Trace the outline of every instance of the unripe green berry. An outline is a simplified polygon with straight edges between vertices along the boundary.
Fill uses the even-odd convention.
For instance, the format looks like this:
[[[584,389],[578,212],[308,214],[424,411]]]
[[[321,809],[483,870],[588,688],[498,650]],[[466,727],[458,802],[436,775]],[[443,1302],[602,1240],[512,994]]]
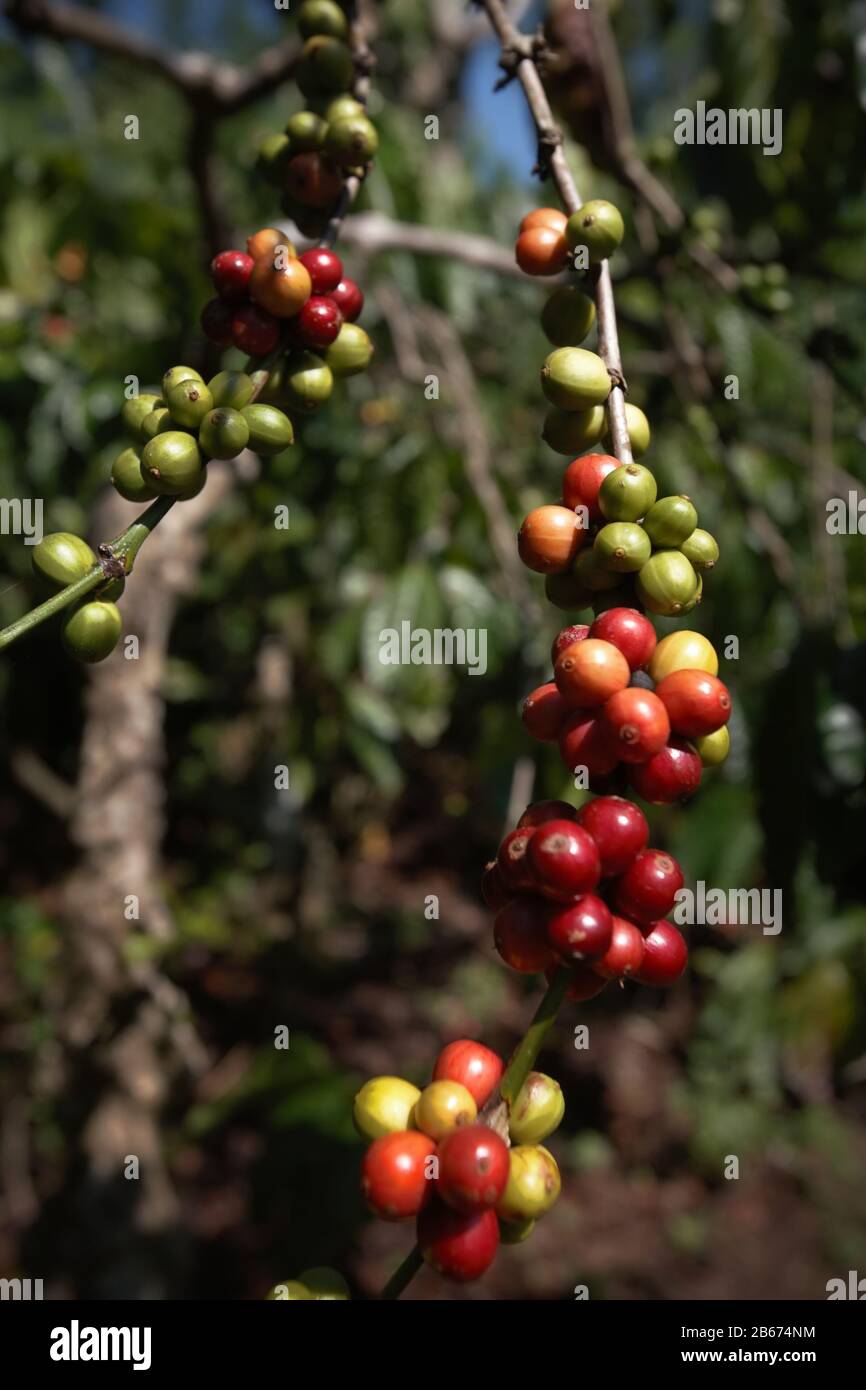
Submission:
[[[385,1134],[398,1132],[411,1128],[414,1107],[421,1094],[420,1090],[409,1082],[395,1076],[379,1076],[368,1080],[354,1097],[353,1118],[356,1128],[362,1136],[372,1140]]]
[[[169,410],[167,406],[161,405],[152,410],[149,414],[145,416],[141,424],[140,431],[142,441],[145,443],[159,434],[176,428]]]
[[[364,371],[368,366],[374,351],[373,344],[365,330],[355,323],[344,322],[336,339],[326,350],[324,356],[325,362],[335,377],[345,377]]]
[[[136,503],[143,503],[152,500],[158,495],[142,472],[140,450],[130,447],[121,452],[114,461],[111,474],[111,481],[116,490],[125,500]]]
[[[557,1164],[550,1153],[539,1144],[513,1146],[509,1153],[509,1178],[504,1192],[496,1209],[499,1218],[512,1222],[521,1222],[542,1216],[553,1206],[561,1191],[561,1180]]]
[[[302,37],[307,38],[319,34],[343,39],[348,34],[348,21],[342,8],[333,0],[304,0],[298,16],[298,24]]]
[[[144,418],[155,408],[165,403],[160,396],[150,393],[143,393],[129,399],[124,403],[121,412],[121,421],[133,437],[137,439],[141,438],[141,425]]]
[[[619,522],[608,524],[601,528],[594,539],[593,550],[601,564],[607,569],[616,573],[629,573],[638,571],[649,558],[652,550],[650,539],[643,527],[633,522]]]
[[[719,557],[719,547],[714,537],[709,532],[697,527],[679,548],[697,571],[704,571],[714,567]]]
[[[604,478],[598,493],[598,506],[608,521],[633,522],[644,516],[656,500],[657,485],[653,474],[642,465],[634,463],[616,468]]]
[[[505,1245],[514,1245],[522,1243],[531,1236],[537,1222],[532,1217],[523,1221],[511,1222],[500,1219],[499,1224],[501,1243]]]
[[[695,595],[698,577],[688,559],[679,550],[661,550],[654,553],[638,573],[636,583],[637,595],[646,608],[660,616],[677,616],[685,611]]]
[[[305,96],[323,96],[348,91],[354,81],[355,71],[351,50],[340,39],[316,34],[305,43],[295,74],[297,85]]]
[[[255,382],[252,376],[240,371],[225,370],[219,373],[207,383],[213,402],[214,408],[224,407],[239,411],[249,403],[255,389]]]
[[[298,1282],[306,1288],[315,1301],[349,1301],[351,1296],[348,1284],[340,1272],[330,1267],[313,1267],[301,1272]]]
[[[607,368],[601,358],[596,354],[578,347],[562,347],[556,349],[546,358],[541,371],[541,383],[544,393],[553,405],[568,411],[585,410],[594,405],[602,404],[610,394],[611,383]]]
[[[684,496],[669,496],[657,500],[647,512],[643,525],[655,549],[680,547],[692,534],[696,528],[698,516],[696,509],[690,499]]]
[[[173,421],[179,428],[193,431],[197,430],[205,416],[214,408],[212,395],[203,381],[188,379],[167,391],[166,401]]]
[[[564,1115],[565,1105],[561,1087],[554,1079],[540,1072],[530,1071],[515,1100],[509,1118],[509,1132],[511,1140],[517,1144],[538,1144],[558,1128]]]
[[[375,126],[365,115],[344,117],[329,124],[324,143],[324,153],[344,168],[353,168],[367,164],[375,155],[378,148],[378,136]]]
[[[555,289],[546,302],[541,315],[541,327],[549,340],[556,348],[580,344],[591,330],[596,318],[596,312],[593,300],[576,286],[563,285]]]
[[[624,235],[624,223],[619,210],[609,201],[597,199],[585,204],[569,217],[565,232],[566,240],[570,250],[586,245],[590,264],[595,265],[609,257],[620,244]]]
[[[627,433],[634,458],[639,458],[648,450],[651,440],[651,434],[649,422],[643,411],[638,407],[629,403],[625,403],[625,412]],[[613,441],[609,429],[605,428],[605,444],[609,451],[613,451]]]
[[[329,101],[324,112],[325,119],[329,124],[345,118],[366,114],[366,109],[364,105],[348,94],[342,94]]]
[[[210,412],[201,423],[198,438],[201,448],[208,457],[227,460],[235,458],[247,446],[249,439],[249,426],[240,411],[225,407],[221,407]]]
[[[286,123],[285,134],[288,139],[292,156],[297,154],[321,149],[328,128],[327,123],[321,116],[310,110],[294,113]]]
[[[698,737],[692,740],[704,767],[715,767],[724,762],[728,756],[730,748],[730,736],[728,727],[724,725],[712,733]]]
[[[263,457],[269,457],[279,453],[294,442],[294,435],[291,420],[279,409],[270,405],[257,402],[243,408],[241,413],[249,428],[249,436],[248,447]]]
[[[702,600],[703,578],[702,574],[695,571],[696,577],[696,585],[692,596],[686,603],[681,610],[682,615],[688,614],[700,604]]]
[[[321,357],[312,352],[306,351],[291,356],[287,362],[283,380],[284,398],[289,409],[297,412],[312,413],[329,398],[332,392],[334,380],[332,371]]]
[[[162,433],[151,439],[142,452],[142,471],[152,486],[159,494],[177,497],[188,497],[197,491],[201,482],[202,462],[199,447],[194,437],[189,434],[176,430]]]
[[[181,365],[173,367],[166,372],[162,379],[162,394],[166,400],[170,390],[184,381],[189,380],[203,381],[202,375],[190,367]]]
[[[581,411],[568,411],[552,408],[546,413],[542,433],[543,440],[556,452],[573,457],[597,443],[602,437],[606,424],[606,414],[603,406],[597,405]]]
[[[112,652],[120,637],[122,629],[120,612],[113,602],[96,601],[85,602],[70,612],[65,618],[62,629],[62,641],[67,651],[78,660],[91,664],[103,660]]]
[[[59,532],[47,535],[34,547],[31,558],[32,567],[35,575],[42,583],[54,589],[60,589],[81,579],[97,564],[96,555],[86,541],[72,533]]]

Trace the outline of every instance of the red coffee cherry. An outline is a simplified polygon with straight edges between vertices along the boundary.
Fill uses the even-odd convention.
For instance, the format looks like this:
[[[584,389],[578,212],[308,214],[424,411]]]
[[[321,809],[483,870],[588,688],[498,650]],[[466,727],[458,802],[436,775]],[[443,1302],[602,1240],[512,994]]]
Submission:
[[[568,219],[567,215],[561,209],[546,207],[533,209],[525,215],[519,226],[519,234],[539,226],[547,226],[564,235]]]
[[[528,853],[528,847],[535,830],[531,827],[524,827],[510,832],[501,842],[497,856],[497,863],[502,883],[509,892],[534,891],[537,887],[536,877]]]
[[[232,340],[236,348],[252,357],[261,357],[267,355],[276,347],[280,334],[279,321],[272,315],[254,303],[247,303],[237,308],[232,324]]]
[[[612,919],[612,927],[610,943],[603,957],[593,962],[593,970],[606,979],[620,979],[636,976],[643,962],[645,949],[643,935],[637,926],[623,918],[614,915]]]
[[[544,800],[530,804],[523,813],[517,823],[518,828],[538,826],[552,820],[575,820],[577,816],[577,810],[567,802],[556,800]]]
[[[655,629],[649,619],[633,608],[614,607],[599,615],[593,623],[589,634],[591,638],[605,640],[619,649],[625,657],[632,672],[642,669],[648,664],[656,648],[657,640]]]
[[[562,481],[562,501],[564,506],[573,509],[578,506],[585,506],[588,510],[590,522],[603,522],[605,518],[598,504],[598,493],[604,478],[621,465],[620,461],[612,456],[603,454],[587,454],[574,459],[564,471]]]
[[[688,959],[688,949],[681,933],[667,920],[653,922],[651,929],[644,939],[644,955],[642,964],[633,977],[641,984],[665,987],[673,984],[684,972]]]
[[[226,250],[214,257],[211,263],[211,275],[213,283],[219,297],[230,302],[242,301],[246,296],[248,284],[254,263],[253,257],[239,250]]]
[[[731,698],[726,686],[716,677],[704,671],[676,670],[659,682],[655,692],[665,705],[673,731],[687,738],[700,737],[714,732],[728,721],[731,711]]]
[[[504,1070],[503,1061],[490,1049],[476,1041],[461,1039],[448,1044],[438,1056],[433,1073],[433,1080],[451,1080],[463,1085],[471,1094],[479,1110],[484,1106],[499,1083]]]
[[[634,803],[617,796],[600,796],[581,807],[577,815],[578,822],[592,837],[598,847],[603,877],[622,874],[636,856],[648,844],[649,828],[645,815]]]
[[[518,236],[515,246],[515,257],[520,268],[526,273],[533,276],[546,276],[555,275],[566,267],[568,256],[568,248],[563,233],[549,225],[537,225],[529,228]]]
[[[339,168],[317,152],[310,151],[297,154],[287,163],[285,175],[285,187],[288,194],[306,207],[321,209],[330,208],[336,201],[342,188],[343,174]]]
[[[495,912],[504,906],[511,896],[502,881],[496,861],[490,861],[485,867],[482,876],[481,890],[485,904]]]
[[[412,1130],[382,1135],[371,1143],[363,1158],[361,1184],[364,1197],[373,1212],[384,1220],[398,1220],[418,1214],[431,1199],[433,1183],[427,1173],[433,1171],[429,1161],[436,1153],[436,1144],[420,1131]]]
[[[675,735],[671,735],[664,747],[646,762],[630,769],[630,782],[636,793],[652,804],[670,804],[690,798],[697,790],[701,781],[703,766],[700,756],[691,744]]]
[[[630,687],[616,693],[605,703],[601,716],[614,741],[620,760],[627,763],[643,763],[663,749],[670,733],[670,726],[665,706],[651,691]]]
[[[562,728],[558,743],[561,758],[566,768],[573,774],[578,767],[586,767],[590,781],[596,777],[603,777],[612,772],[617,764],[617,754],[602,720],[584,710],[577,710],[566,721]]]
[[[580,1002],[588,1000],[596,996],[605,988],[609,982],[597,974],[593,967],[589,965],[577,965],[571,969],[565,998],[575,1002]],[[550,971],[545,974],[549,983],[552,979],[554,971]]]
[[[314,294],[305,302],[299,311],[295,322],[297,335],[302,345],[314,349],[323,349],[330,345],[338,336],[343,320],[339,309],[329,297]]]
[[[518,549],[521,560],[529,569],[542,574],[558,573],[569,568],[589,533],[581,528],[574,512],[558,505],[545,505],[533,509],[525,518],[518,534]]]
[[[329,294],[341,311],[346,322],[355,322],[362,311],[364,303],[364,296],[359,286],[351,279],[343,277],[335,288]]]
[[[563,649],[557,659],[554,671],[556,684],[565,701],[572,707],[588,708],[603,704],[613,695],[628,686],[630,675],[628,664],[622,653],[609,642],[588,638]]]
[[[521,715],[524,726],[531,737],[539,741],[556,742],[562,726],[570,711],[554,683],[550,682],[533,690],[524,700]]]
[[[200,317],[200,323],[202,330],[209,339],[221,347],[227,347],[232,345],[233,341],[232,325],[236,308],[216,296],[205,305]]]
[[[586,639],[590,632],[589,626],[585,624],[575,624],[561,630],[554,640],[551,649],[551,662],[554,666],[558,657],[567,646],[580,642]]]
[[[299,259],[309,273],[314,296],[329,295],[336,289],[343,277],[343,267],[339,256],[331,249],[324,247],[315,247],[303,253]]]
[[[499,1245],[499,1223],[492,1208],[470,1214],[458,1213],[443,1203],[434,1200],[420,1215],[417,1224],[417,1241],[424,1260],[442,1276],[459,1283],[469,1282],[480,1277],[493,1262]]]
[[[550,910],[549,905],[542,899],[526,895],[512,899],[497,915],[494,926],[494,944],[502,959],[513,969],[523,974],[533,974],[540,973],[552,965],[553,960],[546,934],[546,925]]]
[[[439,1169],[436,1187],[437,1193],[454,1211],[470,1213],[494,1207],[502,1196],[509,1176],[509,1152],[502,1139],[488,1125],[477,1123],[451,1130],[440,1142],[438,1150]]]
[[[614,901],[621,914],[641,924],[649,924],[667,915],[675,904],[676,895],[684,881],[682,872],[677,862],[672,857],[657,849],[645,849],[638,854],[615,884]]]
[[[600,878],[601,868],[598,850],[592,837],[573,820],[549,821],[535,830],[528,846],[528,855],[542,893],[557,900],[567,901],[581,894],[590,893]]]
[[[549,943],[557,958],[566,965],[574,965],[586,961],[595,960],[605,955],[611,944],[613,919],[609,909],[602,899],[593,894],[586,894],[572,905],[557,912],[549,919],[547,929]]]

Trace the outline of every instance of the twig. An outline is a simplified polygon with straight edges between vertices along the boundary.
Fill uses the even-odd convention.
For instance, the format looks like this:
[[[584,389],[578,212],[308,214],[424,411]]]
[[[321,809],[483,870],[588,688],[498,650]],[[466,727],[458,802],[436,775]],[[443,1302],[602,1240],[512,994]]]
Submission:
[[[404,251],[418,255],[447,258],[464,264],[528,282],[530,278],[517,265],[511,252],[489,237],[445,229],[401,222],[378,212],[370,211],[357,214],[347,223],[341,235],[343,242],[371,255],[390,250]]]

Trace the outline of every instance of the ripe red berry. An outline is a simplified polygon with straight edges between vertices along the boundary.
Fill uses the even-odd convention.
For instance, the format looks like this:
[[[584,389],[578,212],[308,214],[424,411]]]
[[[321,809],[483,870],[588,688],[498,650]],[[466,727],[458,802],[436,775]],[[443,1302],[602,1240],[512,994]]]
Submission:
[[[625,916],[642,924],[649,924],[667,915],[674,906],[676,896],[684,881],[682,872],[677,862],[672,857],[657,849],[645,849],[639,853],[616,882],[614,900],[619,911]]]
[[[725,685],[716,677],[704,671],[676,670],[663,679],[656,688],[656,693],[666,706],[672,729],[687,738],[699,737],[712,733],[728,722],[731,711],[731,696]]]
[[[619,460],[609,455],[595,454],[586,454],[573,460],[564,471],[562,482],[562,504],[572,509],[580,505],[587,507],[590,522],[603,522],[605,518],[598,504],[598,494],[601,484],[606,476],[620,466]]]
[[[522,708],[521,715],[524,726],[531,737],[541,741],[556,742],[562,726],[570,711],[554,683],[550,682],[535,689],[526,696]]]
[[[605,704],[601,715],[615,745],[619,759],[628,763],[644,763],[663,748],[670,733],[670,726],[665,706],[651,691],[630,687],[616,693]]]
[[[382,1135],[371,1143],[363,1158],[361,1184],[364,1197],[374,1214],[385,1220],[398,1220],[418,1214],[431,1198],[433,1185],[432,1176],[436,1166],[429,1162],[436,1153],[436,1143],[416,1129]]]
[[[540,973],[552,965],[553,960],[546,934],[546,926],[550,911],[549,905],[539,898],[526,895],[512,899],[497,915],[494,926],[494,943],[498,952],[507,965],[520,973],[527,974]]]
[[[590,628],[590,637],[609,642],[620,650],[625,657],[632,672],[645,667],[651,659],[657,643],[656,631],[649,619],[633,608],[613,607],[599,615]]]
[[[684,739],[671,735],[664,747],[646,762],[630,769],[630,782],[636,793],[652,804],[668,804],[686,800],[696,792],[700,784],[702,775],[702,761],[694,747]]]
[[[517,823],[518,828],[540,825],[552,820],[574,820],[577,816],[577,810],[567,802],[556,800],[544,800],[530,804],[523,813]]]
[[[688,960],[688,949],[681,933],[669,921],[661,920],[653,923],[651,929],[644,939],[644,955],[642,964],[634,976],[639,983],[663,987],[671,985],[682,975]]]
[[[499,1222],[493,1209],[487,1209],[470,1214],[456,1212],[443,1203],[437,1201],[430,1204],[420,1215],[417,1224],[417,1240],[424,1260],[443,1276],[456,1282],[463,1283],[479,1278],[493,1262],[499,1245]]]
[[[587,624],[576,624],[562,629],[553,642],[551,650],[551,662],[553,666],[561,652],[569,645],[582,641],[589,635],[590,629]]]
[[[628,664],[622,653],[609,642],[588,638],[563,649],[557,658],[554,671],[556,685],[566,702],[572,707],[587,708],[602,704],[618,691],[628,686],[630,675]]]
[[[493,1207],[497,1204],[505,1188],[509,1174],[509,1157],[508,1150],[502,1139],[488,1126],[481,1122],[453,1129],[439,1143],[437,1193],[454,1211],[469,1213]]]
[[[549,821],[534,830],[527,853],[542,893],[559,901],[567,901],[578,895],[591,892],[598,882],[601,871],[600,859],[597,847],[589,833],[572,820]]]
[[[645,815],[634,803],[618,796],[599,796],[579,809],[577,820],[591,836],[599,849],[602,877],[622,874],[635,857],[648,844],[649,828]]]
[[[324,247],[315,247],[305,252],[298,258],[310,275],[313,295],[330,295],[337,287],[343,278],[343,267],[339,256],[331,249]]]
[[[509,892],[530,891],[537,889],[537,882],[531,861],[528,857],[528,847],[534,833],[534,827],[525,827],[509,832],[501,842],[497,856],[497,863],[503,885]]]
[[[304,347],[324,349],[337,338],[342,324],[342,314],[331,298],[321,295],[313,295],[305,302],[298,313],[296,321],[296,330],[299,341]]]
[[[486,1104],[499,1082],[504,1069],[501,1059],[490,1049],[478,1042],[466,1039],[460,1039],[448,1044],[438,1056],[433,1073],[433,1080],[450,1080],[460,1083],[470,1092],[479,1110]]]
[[[275,348],[279,339],[280,331],[279,321],[272,315],[252,302],[240,306],[236,311],[232,324],[232,337],[234,345],[239,350],[253,357],[265,356]]]
[[[605,979],[619,979],[635,976],[643,963],[645,947],[643,935],[636,925],[618,916],[613,916],[612,921],[612,929],[610,943],[606,952],[601,958],[593,962],[593,969]]]
[[[248,284],[254,264],[253,258],[246,253],[238,250],[226,250],[214,257],[211,263],[211,275],[214,286],[220,298],[230,302],[238,302],[246,297]]]
[[[617,764],[617,754],[609,735],[601,719],[581,709],[574,712],[563,725],[558,742],[560,755],[566,768],[573,773],[579,768],[585,767],[590,780],[596,777],[603,777],[612,772]]]
[[[216,296],[205,305],[200,317],[200,326],[207,337],[221,347],[227,347],[232,345],[233,341],[232,325],[235,313],[235,308]]]
[[[481,890],[485,904],[495,912],[504,906],[511,896],[503,883],[496,861],[490,861],[485,867],[482,876]]]
[[[331,297],[341,311],[346,322],[355,322],[361,313],[364,303],[364,295],[359,286],[351,279],[344,276],[330,293]]]
[[[586,894],[575,903],[554,914],[548,921],[547,932],[550,945],[559,960],[568,965],[596,959],[605,955],[611,943],[613,919],[609,909],[602,899],[593,894]]]
[[[568,987],[566,991],[566,998],[572,1001],[579,1002],[591,999],[607,987],[608,981],[599,976],[591,965],[577,965],[570,970]],[[553,977],[553,971],[549,971],[545,974],[549,982]]]

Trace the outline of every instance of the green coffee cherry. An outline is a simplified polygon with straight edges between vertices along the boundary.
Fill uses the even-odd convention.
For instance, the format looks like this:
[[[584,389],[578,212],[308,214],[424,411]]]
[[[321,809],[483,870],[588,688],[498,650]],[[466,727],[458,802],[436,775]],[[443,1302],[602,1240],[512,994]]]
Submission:
[[[325,362],[335,377],[345,377],[364,371],[368,366],[374,351],[373,344],[365,330],[355,323],[344,323],[336,339],[325,351],[324,358]]]
[[[184,497],[196,494],[202,481],[202,460],[198,444],[191,435],[177,430],[159,434],[148,442],[142,453],[142,472],[155,490],[161,495]]]
[[[624,223],[619,210],[611,203],[605,200],[591,200],[571,215],[566,226],[566,240],[570,250],[586,245],[590,264],[595,265],[610,256],[620,244],[624,235]]]
[[[343,94],[332,99],[328,103],[324,113],[325,120],[329,123],[336,122],[342,119],[366,114],[366,110],[363,104],[347,94]]]
[[[541,373],[541,385],[545,395],[553,405],[568,411],[584,410],[594,405],[602,404],[610,394],[611,383],[607,368],[601,358],[595,353],[576,347],[562,347],[549,354],[543,365]]]
[[[159,434],[175,428],[168,406],[160,405],[152,410],[143,420],[140,427],[141,440],[145,443]]]
[[[221,371],[208,382],[208,389],[211,394],[214,408],[226,407],[238,411],[248,404],[254,392],[256,383],[251,376],[242,371]]]
[[[291,421],[281,410],[269,405],[257,402],[243,408],[241,413],[249,429],[248,447],[263,457],[269,457],[279,453],[294,442],[294,435]]]
[[[706,767],[715,767],[724,762],[728,756],[730,748],[730,734],[727,726],[723,726],[712,733],[694,739],[693,743],[701,759],[702,765]]]
[[[575,582],[580,590],[588,590],[594,593],[615,587],[619,584],[619,576],[602,563],[593,546],[580,551],[574,564],[572,574]]]
[[[541,326],[549,341],[556,347],[561,347],[580,344],[590,331],[595,321],[596,313],[594,301],[576,286],[562,285],[553,291],[544,305],[541,316]]]
[[[496,1209],[499,1216],[506,1221],[521,1222],[544,1215],[555,1204],[561,1189],[561,1180],[557,1164],[552,1155],[540,1144],[512,1146],[509,1153],[509,1176],[504,1193]]]
[[[697,527],[679,548],[697,571],[706,571],[715,565],[719,557],[719,547],[714,537],[709,532]]]
[[[208,457],[219,459],[233,459],[246,447],[249,440],[249,425],[239,411],[224,406],[210,412],[203,420],[198,435],[200,447]]]
[[[514,1245],[522,1243],[532,1234],[536,1224],[535,1219],[529,1218],[523,1221],[510,1222],[500,1219],[499,1224],[500,1240],[503,1245]]]
[[[691,536],[697,524],[697,511],[690,499],[681,495],[661,498],[652,505],[646,514],[643,525],[646,532],[655,548],[677,548]]]
[[[573,573],[563,572],[548,574],[545,578],[545,592],[547,600],[563,611],[570,612],[589,607],[592,599],[592,593],[588,587],[581,584]]]
[[[287,1280],[273,1286],[266,1296],[266,1301],[313,1301],[313,1295],[300,1280]]]
[[[336,163],[345,168],[353,168],[367,164],[376,154],[379,142],[376,128],[366,115],[361,115],[342,118],[329,123],[324,143],[324,153]]]
[[[348,34],[348,23],[345,13],[334,0],[304,0],[298,16],[298,23],[301,35],[306,38],[316,35],[326,35],[342,39]]]
[[[689,613],[701,603],[702,599],[703,579],[701,574],[696,571],[696,586],[692,596],[684,606],[681,611],[683,615]]]
[[[212,396],[204,382],[190,379],[175,386],[168,391],[166,398],[168,407],[175,425],[181,428],[193,431],[197,430],[204,417],[214,408]]]
[[[158,495],[143,474],[141,464],[141,455],[140,450],[130,447],[121,452],[114,461],[111,474],[111,482],[117,491],[125,500],[136,503],[144,503],[152,500]]]
[[[170,390],[184,381],[189,380],[195,380],[203,383],[203,377],[194,369],[182,365],[170,368],[162,377],[162,393],[166,400]]]
[[[351,51],[340,39],[316,34],[304,44],[302,55],[295,72],[296,83],[304,96],[324,96],[348,91],[352,85],[355,74],[354,63]]]
[[[60,532],[47,535],[33,549],[31,563],[35,575],[42,583],[55,589],[61,589],[84,577],[97,563],[97,557],[85,540],[71,533]]]
[[[129,432],[137,439],[141,437],[141,425],[144,418],[155,408],[164,404],[162,398],[154,394],[143,393],[125,401],[121,411],[121,418],[122,422]]]
[[[626,403],[625,410],[627,432],[633,456],[638,459],[648,450],[651,438],[651,432],[647,417],[639,407]],[[605,443],[608,450],[613,450],[613,442],[609,429],[605,429]]]
[[[275,187],[281,187],[286,165],[294,152],[288,136],[281,132],[267,136],[260,146],[256,161],[256,169],[259,174]]]
[[[605,477],[598,494],[598,506],[607,520],[621,522],[635,522],[645,515],[656,500],[657,486],[654,476],[642,465],[634,463],[620,466]]]
[[[607,422],[604,406],[598,405],[582,411],[565,411],[554,408],[548,411],[544,421],[542,436],[546,443],[557,452],[572,457],[597,443],[602,437]]]
[[[313,1267],[301,1272],[298,1282],[306,1288],[315,1301],[348,1301],[351,1297],[348,1284],[339,1271],[329,1267]]]
[[[332,392],[334,379],[332,371],[321,357],[312,352],[306,351],[292,356],[287,363],[283,383],[286,403],[290,410],[307,413],[312,413],[329,398]]]
[[[684,612],[695,594],[697,587],[697,576],[689,560],[679,550],[661,550],[654,553],[638,573],[636,584],[637,596],[650,611],[662,616],[676,616]]]
[[[87,601],[72,610],[65,619],[62,629],[62,641],[67,651],[78,660],[91,664],[103,660],[112,652],[120,637],[122,630],[121,615],[114,602]]]
[[[608,524],[600,529],[594,541],[593,550],[603,567],[617,573],[629,573],[638,571],[649,558],[652,550],[650,539],[643,527],[633,522],[618,522]]]
[[[328,128],[327,123],[321,116],[309,110],[303,110],[290,117],[285,128],[285,134],[288,139],[292,156],[302,152],[318,151],[322,146]]]
[[[564,1115],[565,1105],[560,1084],[544,1073],[530,1071],[514,1102],[509,1119],[509,1132],[511,1140],[517,1144],[538,1144],[558,1128]]]

